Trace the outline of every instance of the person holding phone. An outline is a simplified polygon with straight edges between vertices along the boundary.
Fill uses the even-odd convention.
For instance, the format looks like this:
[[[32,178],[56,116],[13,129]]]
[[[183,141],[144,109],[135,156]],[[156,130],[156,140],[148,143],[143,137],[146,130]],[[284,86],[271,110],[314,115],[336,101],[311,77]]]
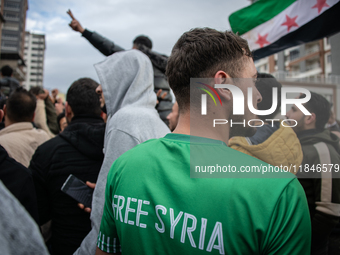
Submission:
[[[105,124],[101,116],[101,112],[99,98],[95,91],[99,84],[90,78],[83,78],[74,82],[69,88],[66,96],[65,113],[68,124],[64,131],[52,139],[38,147],[31,161],[29,168],[31,169],[38,199],[38,206],[40,225],[52,220],[52,231],[51,246],[53,254],[72,254],[79,246],[83,239],[91,229],[90,215],[82,210],[77,205],[78,201],[61,191],[61,188],[71,173],[83,182],[87,181],[96,182],[101,165],[104,157],[103,153]]]

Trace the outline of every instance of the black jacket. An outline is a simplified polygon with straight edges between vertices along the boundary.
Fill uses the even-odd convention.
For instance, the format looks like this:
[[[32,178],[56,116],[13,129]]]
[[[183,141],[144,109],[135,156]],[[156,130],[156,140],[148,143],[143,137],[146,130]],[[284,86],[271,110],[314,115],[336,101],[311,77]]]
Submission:
[[[62,192],[61,187],[70,174],[72,174],[84,182],[89,181],[95,183],[103,160],[103,148],[105,125],[102,119],[96,116],[78,116],[73,118],[68,127],[60,134],[54,138],[39,146],[32,158],[30,165],[32,172],[37,194],[40,224],[41,225],[52,219],[52,251],[54,255],[59,254],[65,255],[72,254],[80,245],[83,239],[91,229],[90,214],[83,211],[77,205],[77,201]]]
[[[33,180],[31,174],[27,168],[13,159],[9,157],[7,152],[0,144],[0,179],[6,187],[19,201],[25,208],[34,220],[38,223],[38,215],[37,202],[35,190]]]
[[[340,212],[340,155],[339,138],[328,130],[319,131],[315,129],[303,131],[297,134],[301,144],[303,152],[303,160],[301,164],[301,170],[296,174],[305,191],[309,207],[312,226],[312,252],[327,251],[327,242],[332,230],[339,222]],[[321,162],[321,157],[320,153],[315,146],[320,143],[326,146],[321,150],[329,159],[330,163]]]
[[[157,110],[162,120],[167,123],[166,117],[172,110],[172,97],[170,93],[170,88],[165,75],[165,71],[167,63],[168,57],[164,55],[159,54],[153,51],[142,45],[138,45],[138,49],[148,56],[153,66],[154,76],[154,82],[155,94],[160,88],[164,92],[168,93],[166,97],[163,99],[158,98],[159,102],[157,106]],[[95,32],[92,32],[86,29],[85,29],[82,35],[84,37],[96,48],[103,54],[106,56],[108,56],[116,52],[123,51],[124,49],[106,38]]]
[[[14,90],[20,86],[19,81],[12,77],[5,77],[0,80],[0,89],[2,93],[6,96],[9,96]]]

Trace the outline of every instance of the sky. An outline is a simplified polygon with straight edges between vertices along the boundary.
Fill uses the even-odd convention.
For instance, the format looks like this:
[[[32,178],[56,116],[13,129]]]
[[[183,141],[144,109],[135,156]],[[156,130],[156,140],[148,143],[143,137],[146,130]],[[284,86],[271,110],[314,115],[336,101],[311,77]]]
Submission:
[[[46,44],[44,71],[44,87],[48,89],[58,88],[61,92],[66,93],[69,86],[76,80],[83,77],[89,77],[99,82],[98,78],[93,65],[104,60],[105,56],[96,49],[78,32],[73,31],[68,25],[71,19],[66,12],[70,9],[83,27],[101,34],[123,48],[128,49],[132,48],[132,42],[135,37],[142,34],[149,36],[153,42],[153,50],[170,56],[172,47],[180,36],[185,32],[196,27],[210,27],[219,30],[230,30],[228,18],[230,14],[249,5],[250,0],[171,0],[146,0],[142,1],[134,0],[53,0],[28,0],[29,6],[27,13],[26,30],[32,33],[45,34]]]

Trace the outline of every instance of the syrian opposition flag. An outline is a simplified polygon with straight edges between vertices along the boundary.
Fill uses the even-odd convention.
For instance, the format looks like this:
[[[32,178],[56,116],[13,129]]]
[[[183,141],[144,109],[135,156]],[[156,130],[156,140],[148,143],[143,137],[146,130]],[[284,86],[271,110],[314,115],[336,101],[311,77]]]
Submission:
[[[291,47],[326,37],[340,31],[340,0],[259,0],[253,4],[234,13],[229,16],[229,21],[233,32],[238,32],[242,37],[248,41],[250,49],[254,51],[254,60],[259,59]]]

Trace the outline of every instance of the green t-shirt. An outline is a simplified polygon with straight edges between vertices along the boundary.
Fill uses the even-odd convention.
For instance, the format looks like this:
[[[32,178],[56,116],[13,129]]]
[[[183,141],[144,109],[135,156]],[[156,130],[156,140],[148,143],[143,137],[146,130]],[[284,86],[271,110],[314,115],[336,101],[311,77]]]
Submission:
[[[260,165],[264,162],[229,148],[222,141],[177,134],[168,134],[164,138],[151,140],[137,146],[124,154],[115,161],[108,175],[105,198],[105,205],[97,244],[100,249],[111,254],[122,250],[123,254],[246,254],[310,254],[311,227],[307,203],[303,189],[293,174],[287,173],[285,178],[190,178],[190,167],[195,168],[190,161],[190,152],[195,151],[195,157],[202,158],[210,157],[213,153],[216,158],[220,158],[219,164],[232,165],[238,167],[242,165]]]

